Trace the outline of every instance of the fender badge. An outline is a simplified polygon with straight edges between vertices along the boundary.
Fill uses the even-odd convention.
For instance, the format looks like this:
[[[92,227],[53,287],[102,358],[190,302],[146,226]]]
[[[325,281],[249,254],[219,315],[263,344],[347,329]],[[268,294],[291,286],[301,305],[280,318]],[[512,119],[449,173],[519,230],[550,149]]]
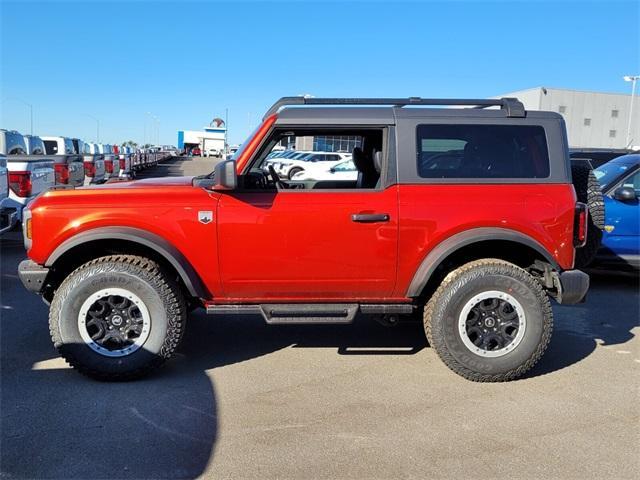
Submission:
[[[213,220],[213,212],[211,211],[199,211],[198,214],[198,221],[203,224],[207,224],[212,222]]]
[[[604,229],[607,233],[611,233],[615,228],[615,226],[611,225],[606,225],[605,224]]]

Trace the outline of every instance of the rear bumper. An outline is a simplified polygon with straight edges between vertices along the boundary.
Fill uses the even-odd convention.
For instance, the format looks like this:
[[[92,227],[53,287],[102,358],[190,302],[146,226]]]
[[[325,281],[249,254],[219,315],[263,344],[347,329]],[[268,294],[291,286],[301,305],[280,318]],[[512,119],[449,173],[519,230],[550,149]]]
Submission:
[[[555,296],[556,301],[561,304],[575,304],[583,302],[589,287],[590,280],[587,274],[579,270],[568,270],[561,273],[554,272],[554,282],[557,292]]]
[[[21,261],[18,267],[19,278],[26,289],[34,293],[41,293],[45,283],[46,278],[49,272],[49,268],[44,267],[36,263],[29,259]]]

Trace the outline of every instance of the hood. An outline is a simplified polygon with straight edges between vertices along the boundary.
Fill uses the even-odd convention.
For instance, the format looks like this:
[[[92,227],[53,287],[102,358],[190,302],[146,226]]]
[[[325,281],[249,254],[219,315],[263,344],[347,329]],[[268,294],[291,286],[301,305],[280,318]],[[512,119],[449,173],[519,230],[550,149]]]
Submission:
[[[114,189],[125,188],[148,187],[161,187],[192,186],[193,176],[187,176],[183,177],[165,177],[151,178],[140,180],[133,180],[109,182],[99,185],[95,185],[84,188],[91,189]]]

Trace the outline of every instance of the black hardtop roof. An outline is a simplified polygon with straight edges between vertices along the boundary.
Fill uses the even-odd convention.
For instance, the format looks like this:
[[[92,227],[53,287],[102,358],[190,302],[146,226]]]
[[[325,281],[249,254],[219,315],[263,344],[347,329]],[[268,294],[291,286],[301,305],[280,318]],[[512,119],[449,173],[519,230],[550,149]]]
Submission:
[[[386,107],[286,107],[278,113],[278,124],[285,124],[366,124],[373,125],[394,124],[397,118],[435,117],[452,118],[481,118],[485,119],[492,118],[501,119],[508,118],[503,110],[497,109],[449,108],[408,108]],[[517,118],[542,119],[554,119],[561,120],[562,116],[554,112],[538,111],[526,111],[526,117]]]
[[[297,96],[299,97],[283,97],[273,104],[267,112],[265,118],[277,112],[282,108],[288,106],[321,106],[380,106],[385,105],[390,107],[401,108],[407,106],[459,106],[470,107],[474,109],[482,109],[494,106],[499,106],[504,116],[513,117],[524,117],[526,113],[523,104],[516,98],[484,99],[432,99],[418,97],[396,98],[313,98]]]

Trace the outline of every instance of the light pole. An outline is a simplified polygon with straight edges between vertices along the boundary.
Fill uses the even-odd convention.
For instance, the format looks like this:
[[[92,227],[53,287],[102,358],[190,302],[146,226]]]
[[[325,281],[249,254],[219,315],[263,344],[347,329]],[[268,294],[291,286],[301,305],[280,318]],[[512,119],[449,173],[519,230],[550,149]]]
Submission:
[[[225,129],[224,146],[223,153],[225,157],[224,158],[226,159],[229,150],[228,145],[228,108],[226,108],[225,111]]]
[[[91,115],[87,114],[84,114],[87,116],[91,118],[96,121],[96,143],[100,143],[100,123],[99,119]]]
[[[632,90],[630,104],[628,123],[625,148],[629,148],[632,141],[631,137],[632,117],[634,103],[634,99],[636,84],[637,80],[640,79],[640,75],[630,76],[623,76],[624,81],[628,82],[632,82]]]

